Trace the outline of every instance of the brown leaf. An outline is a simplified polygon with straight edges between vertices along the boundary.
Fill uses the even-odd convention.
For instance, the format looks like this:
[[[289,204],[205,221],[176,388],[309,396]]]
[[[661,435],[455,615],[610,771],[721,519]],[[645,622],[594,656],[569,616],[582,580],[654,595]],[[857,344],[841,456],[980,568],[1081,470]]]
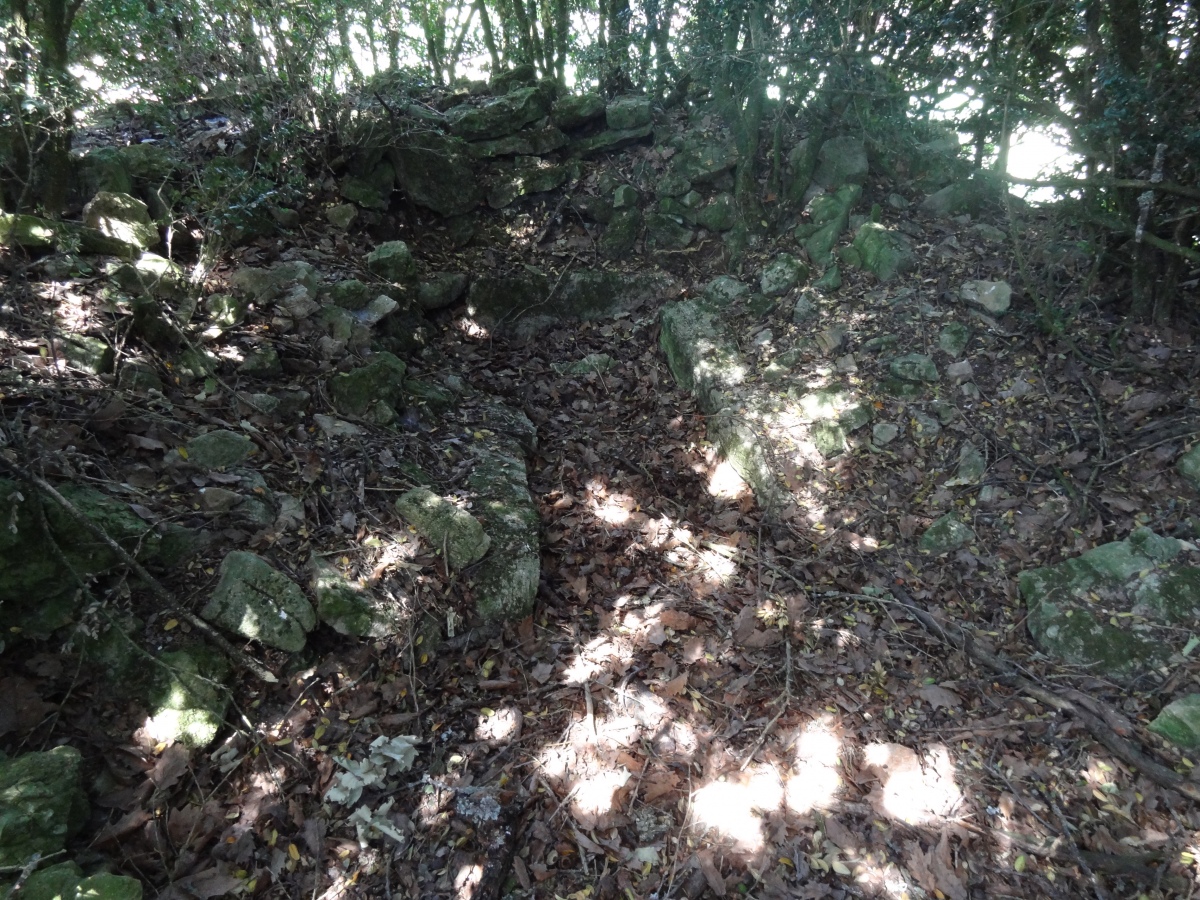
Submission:
[[[663,626],[678,631],[686,631],[691,629],[695,626],[696,620],[693,616],[682,611],[670,609],[664,609],[660,614],[660,621]]]
[[[909,851],[908,867],[915,880],[931,894],[939,893],[951,900],[966,900],[967,896],[966,888],[954,867],[951,858],[948,835],[943,834],[938,844],[928,852],[924,852],[917,841],[909,841],[906,846]]]
[[[0,735],[15,732],[27,733],[36,726],[49,711],[53,709],[53,705],[44,702],[29,679],[14,676],[0,679]]]
[[[187,771],[190,756],[187,748],[180,744],[174,744],[163,751],[149,777],[151,781],[159,791],[166,792],[176,784],[183,773]]]
[[[936,709],[941,707],[950,708],[959,708],[962,704],[962,699],[953,691],[938,685],[925,685],[917,691],[918,695]]]
[[[243,886],[243,882],[239,879],[223,872],[216,868],[210,868],[194,875],[182,879],[175,884],[199,900],[208,900],[234,891]]]
[[[711,891],[718,897],[724,897],[726,893],[725,881],[715,863],[712,851],[706,848],[698,851],[695,856],[707,883]]]
[[[688,679],[688,674],[686,671],[667,682],[660,688],[658,692],[660,696],[669,697],[675,697],[682,694],[686,687]]]

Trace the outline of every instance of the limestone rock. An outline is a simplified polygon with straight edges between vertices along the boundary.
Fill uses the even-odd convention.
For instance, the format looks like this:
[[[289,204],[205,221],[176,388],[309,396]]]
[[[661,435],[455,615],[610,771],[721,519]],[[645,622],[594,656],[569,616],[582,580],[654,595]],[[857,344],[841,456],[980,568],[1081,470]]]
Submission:
[[[939,334],[938,343],[941,350],[952,357],[958,357],[965,349],[970,339],[970,330],[963,324],[956,322],[951,322],[946,325]]]
[[[916,267],[916,257],[906,236],[877,223],[867,222],[859,228],[852,246],[844,256],[848,261],[872,272],[884,283],[899,274],[909,271]]]
[[[750,292],[749,286],[728,275],[722,275],[715,278],[704,287],[703,294],[705,300],[721,308],[725,308],[749,296]]]
[[[653,213],[645,217],[647,235],[646,240],[647,249],[653,251],[662,251],[681,250],[688,246],[694,238],[694,231],[669,216],[658,213]]]
[[[626,184],[617,187],[613,193],[613,209],[617,211],[636,207],[639,201],[639,196],[637,190],[630,185]]]
[[[457,570],[478,562],[486,554],[491,542],[476,518],[453,503],[425,488],[417,488],[407,492],[396,501],[396,508],[438,552],[445,551],[450,568]]]
[[[366,418],[381,405],[391,405],[400,394],[407,367],[402,360],[389,352],[381,352],[373,355],[368,363],[350,372],[336,375],[329,381],[329,393],[335,407],[341,414]]]
[[[872,427],[872,440],[878,446],[884,446],[895,440],[899,434],[899,427],[893,423],[878,423]]]
[[[550,109],[546,93],[537,87],[525,87],[512,91],[481,106],[466,105],[453,108],[447,114],[451,132],[465,140],[474,141],[504,137],[547,115]]]
[[[107,237],[144,250],[160,243],[159,233],[149,214],[146,204],[128,194],[101,191],[84,207],[83,214],[84,223]]]
[[[1200,491],[1200,444],[1196,444],[1187,452],[1182,455],[1176,463],[1176,467],[1179,472],[1196,490]]]
[[[590,136],[577,139],[570,144],[570,155],[574,157],[587,158],[643,141],[653,134],[653,123],[649,123],[634,128],[618,130],[607,129]]]
[[[348,229],[358,215],[358,208],[352,203],[344,203],[329,207],[325,211],[325,216],[332,226],[344,231]]]
[[[515,443],[501,440],[473,450],[476,463],[467,485],[479,500],[477,514],[490,541],[491,552],[477,566],[472,575],[477,610],[484,620],[518,620],[528,614],[534,602],[540,576],[540,516],[528,490],[525,464]]]
[[[894,358],[889,365],[889,370],[894,377],[911,382],[935,382],[939,380],[939,375],[934,361],[928,355],[913,353]]]
[[[255,445],[247,435],[225,430],[214,430],[195,437],[186,445],[187,459],[190,463],[200,468],[212,470],[234,467],[248,459],[255,451]]]
[[[399,611],[392,609],[366,589],[344,577],[336,567],[314,555],[310,565],[310,586],[317,601],[317,613],[320,620],[341,634],[360,637],[383,638],[396,634],[401,626]]]
[[[63,862],[39,869],[26,880],[20,890],[21,900],[142,900],[142,884],[134,878],[101,871],[85,878],[82,870],[75,862]]]
[[[723,192],[718,194],[705,206],[698,211],[695,216],[695,224],[714,232],[724,232],[734,228],[738,220],[738,212],[736,203],[732,194]]]
[[[482,192],[474,162],[467,146],[463,141],[432,131],[416,131],[404,136],[402,140],[390,150],[390,157],[395,169],[397,185],[411,202],[447,217],[460,216],[471,211],[479,202]]]
[[[1044,651],[1072,665],[1088,666],[1100,677],[1124,678],[1162,666],[1172,649],[1179,649],[1200,614],[1200,569],[1181,564],[1178,558],[1186,545],[1139,527],[1125,540],[1102,545],[1054,566],[1022,572],[1019,577],[1020,591],[1029,611],[1027,622],[1031,635]],[[1103,610],[1089,598],[1099,591],[1106,598]],[[1115,616],[1109,610],[1123,607],[1135,615]]]
[[[834,189],[848,184],[861,185],[865,182],[868,172],[868,161],[865,146],[861,138],[850,136],[833,137],[823,143],[818,155],[819,165],[813,177],[815,182],[827,188]]]
[[[407,244],[403,240],[387,241],[380,245],[367,256],[367,268],[374,274],[386,280],[397,283],[405,282],[415,277],[417,269],[416,262]]]
[[[488,141],[473,142],[470,147],[473,155],[481,159],[489,159],[505,156],[540,156],[548,154],[567,145],[568,139],[567,135],[557,127],[550,126],[539,128],[529,128],[507,136]]]
[[[652,112],[650,100],[639,97],[623,97],[610,102],[605,111],[606,123],[609,129],[616,131],[626,131],[642,127],[650,124],[652,120]]]
[[[230,284],[234,289],[252,296],[256,302],[263,304],[273,302],[298,286],[303,286],[306,295],[315,298],[320,286],[320,275],[311,264],[301,261],[289,261],[277,264],[267,269],[247,267],[234,272],[230,277]]]
[[[965,282],[960,289],[960,299],[995,316],[1001,316],[1009,310],[1011,303],[1012,287],[1005,281],[984,281],[979,280]]]
[[[634,250],[644,224],[644,217],[639,209],[621,209],[613,215],[598,243],[598,249],[605,258],[615,260],[623,259]]]
[[[536,157],[518,157],[513,162],[512,167],[498,176],[487,193],[487,204],[494,209],[500,209],[512,203],[519,198],[531,194],[554,190],[571,178],[577,171],[573,165],[555,165]]]
[[[556,101],[551,110],[551,121],[556,127],[566,130],[574,129],[584,125],[605,114],[606,105],[602,96],[594,93],[584,93],[576,95],[567,95]]]
[[[66,744],[48,751],[28,753],[0,762],[0,866],[14,871],[27,864],[34,854],[48,855],[59,852],[86,822],[87,803],[81,783],[82,760],[78,751]]]
[[[221,653],[203,644],[196,644],[159,655],[160,667],[155,667],[154,683],[150,693],[150,717],[146,731],[155,739],[162,742],[177,742],[191,748],[202,749],[211,744],[223,724],[229,697],[228,691],[220,687],[229,675],[228,661]]]
[[[975,533],[971,528],[957,519],[951,514],[947,514],[935,521],[922,536],[919,542],[919,550],[935,555],[939,555],[958,548],[975,539]]]
[[[1162,709],[1148,727],[1152,731],[1162,736],[1177,746],[1187,750],[1194,750],[1200,747],[1200,694],[1188,694],[1174,701]]]
[[[462,273],[443,273],[432,276],[430,280],[419,285],[416,297],[418,306],[427,311],[432,311],[448,307],[459,301],[466,290],[468,281],[467,275]]]
[[[808,269],[804,263],[787,253],[781,253],[762,272],[760,283],[761,292],[765,295],[771,297],[781,296],[787,293],[801,281],[808,276]]]
[[[955,476],[945,482],[945,486],[971,486],[980,484],[986,472],[986,459],[982,451],[969,441],[965,441],[960,449],[957,467]]]
[[[81,334],[66,334],[58,341],[57,350],[73,367],[94,375],[107,374],[112,372],[115,360],[115,351],[104,339]]]
[[[709,183],[734,167],[738,161],[736,149],[731,145],[700,142],[689,144],[673,160],[672,173],[677,176],[695,185]]]
[[[200,613],[204,618],[248,639],[257,640],[271,647],[294,652],[304,648],[306,633],[316,626],[316,615],[311,604],[297,584],[255,554],[244,551],[233,551],[226,556],[220,567],[220,579],[211,598]]]

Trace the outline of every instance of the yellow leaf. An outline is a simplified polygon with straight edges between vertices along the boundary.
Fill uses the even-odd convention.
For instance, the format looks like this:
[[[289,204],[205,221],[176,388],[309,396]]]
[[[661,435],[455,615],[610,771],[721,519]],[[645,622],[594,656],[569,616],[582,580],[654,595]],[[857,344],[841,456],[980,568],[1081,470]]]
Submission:
[[[293,860],[300,860],[300,854],[298,849],[294,843],[289,843],[288,848],[288,856]]]
[[[326,731],[326,725],[319,725],[314,729],[313,740],[314,743],[319,742],[319,741]]]
[[[839,860],[835,859],[831,861],[831,867],[835,873],[845,876],[851,875],[850,869],[843,863]]]
[[[492,717],[495,713],[494,709],[486,707],[482,707],[480,711],[484,717]]]
[[[189,458],[188,453],[185,447],[180,447],[176,449],[182,459],[186,460]]]
[[[163,627],[164,631],[169,631],[177,627],[179,623],[177,619],[172,618],[166,621]]]
[[[1026,867],[1026,857],[1023,853],[1015,859],[1014,867],[1015,871],[1019,873],[1024,871]]]

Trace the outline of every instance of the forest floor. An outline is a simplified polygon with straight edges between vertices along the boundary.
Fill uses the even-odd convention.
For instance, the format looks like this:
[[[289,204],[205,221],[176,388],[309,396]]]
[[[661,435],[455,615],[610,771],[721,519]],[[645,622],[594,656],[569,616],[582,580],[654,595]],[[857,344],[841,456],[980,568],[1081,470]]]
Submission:
[[[398,431],[329,439],[306,418],[301,426],[250,418],[269,485],[303,498],[308,519],[296,532],[223,530],[221,543],[167,586],[198,609],[213,584],[222,549],[253,548],[295,574],[318,552],[375,590],[407,599],[411,630],[395,639],[362,642],[318,630],[301,657],[251,647],[281,678],[272,686],[247,675],[236,685],[226,733],[206,753],[157,745],[140,730],[145,711],[84,674],[68,648],[18,643],[3,656],[8,753],[69,742],[83,750],[94,779],[86,850],[165,896],[500,898],[850,897],[1190,896],[1195,884],[1200,808],[1114,757],[1072,716],[1049,707],[920,624],[911,603],[939,622],[968,626],[987,650],[1010,658],[1030,680],[1069,698],[1106,702],[1110,727],[1185,775],[1194,765],[1143,727],[1162,705],[1200,676],[1200,658],[1129,686],[1058,666],[1037,653],[1024,627],[1016,574],[1125,536],[1139,524],[1186,539],[1199,503],[1174,474],[1173,459],[1200,430],[1193,398],[1200,356],[1189,332],[1125,324],[1083,295],[1086,274],[1030,263],[1037,285],[1018,276],[1010,244],[979,241],[967,224],[914,220],[923,266],[883,287],[851,274],[834,298],[852,350],[885,333],[912,350],[931,346],[944,317],[964,312],[945,300],[963,277],[1009,278],[1017,288],[1015,309],[967,349],[981,397],[955,400],[960,415],[938,433],[912,419],[886,450],[857,449],[790,478],[805,518],[770,524],[709,442],[694,400],[675,385],[658,344],[657,309],[555,328],[524,344],[482,334],[458,307],[435,319],[434,351],[411,359],[411,373],[432,380],[452,373],[524,410],[537,425],[539,445],[527,468],[543,521],[543,578],[533,616],[498,630],[474,627],[470,592],[394,513],[407,458],[453,490],[457,445],[471,440],[466,412]],[[2,398],[6,429],[19,430],[45,478],[103,485],[156,520],[199,524],[195,482],[162,462],[201,423],[237,423],[247,416],[228,389],[173,386],[153,404],[53,362],[46,335],[109,317],[96,276],[52,278],[47,264],[7,260],[15,291],[3,307],[4,354],[27,380]],[[527,262],[551,273],[594,264],[586,232],[568,216],[543,234],[549,201],[488,225],[492,237],[455,252],[435,229],[410,218],[394,230],[432,270],[476,271]],[[414,735],[416,764],[386,791],[363,795],[381,818],[360,838],[346,808],[324,798],[342,757],[361,759],[376,736]],[[297,258],[349,278],[360,255],[343,236],[313,230],[236,249],[206,287],[212,293],[232,268]],[[275,343],[291,384],[313,393],[312,413],[325,411],[320,354],[297,336],[270,334],[264,316],[222,340]],[[720,241],[629,267],[663,265],[690,294],[727,267]],[[943,558],[920,554],[916,540],[929,522],[950,509],[972,509],[976,540]],[[109,595],[144,616],[143,641],[156,648],[186,637],[187,625],[155,613],[134,584]],[[963,434],[987,449],[989,493],[945,486]],[[1065,337],[1050,339],[1037,330],[1032,292],[1080,305]],[[609,372],[570,377],[561,367],[593,352],[615,357]],[[785,305],[761,324],[781,337],[797,329]],[[1047,240],[1036,216],[1019,231],[1027,249]],[[905,405],[877,394],[878,413],[904,423]],[[896,297],[928,298],[922,315],[898,315]],[[771,257],[750,251],[746,279]],[[857,379],[878,363],[859,352]]]

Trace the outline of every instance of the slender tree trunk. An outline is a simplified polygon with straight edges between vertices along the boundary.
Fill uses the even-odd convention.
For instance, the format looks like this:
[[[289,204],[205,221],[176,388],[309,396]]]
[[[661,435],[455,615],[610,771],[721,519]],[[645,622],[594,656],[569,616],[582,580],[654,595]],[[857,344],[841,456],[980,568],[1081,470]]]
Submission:
[[[480,18],[480,24],[483,40],[491,61],[491,71],[493,75],[501,71],[503,67],[496,44],[490,18],[483,0],[476,0],[476,5]]]
[[[565,70],[570,32],[570,24],[568,4],[567,0],[553,0],[553,5],[555,25],[555,57],[554,66],[556,79],[560,85],[565,85]]]
[[[68,69],[70,32],[82,0],[42,0],[43,45],[39,65],[39,90],[50,111],[41,124],[47,136],[37,163],[41,180],[41,204],[47,216],[58,217],[65,209],[68,195],[70,171],[70,151],[72,143],[75,82]]]

